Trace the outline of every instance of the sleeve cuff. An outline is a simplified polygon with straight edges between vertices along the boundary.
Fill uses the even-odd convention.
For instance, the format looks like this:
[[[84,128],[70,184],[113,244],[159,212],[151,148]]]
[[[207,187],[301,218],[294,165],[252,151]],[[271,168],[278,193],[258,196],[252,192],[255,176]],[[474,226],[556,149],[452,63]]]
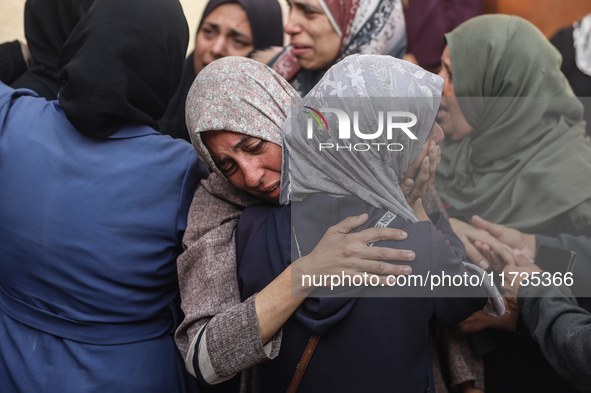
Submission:
[[[263,346],[261,342],[253,296],[248,299],[219,318],[215,317],[197,334],[191,345],[187,355],[186,364],[188,371],[199,379],[209,384],[216,384],[232,378],[235,374],[266,360],[272,359],[278,356],[281,347],[282,333],[282,328]]]

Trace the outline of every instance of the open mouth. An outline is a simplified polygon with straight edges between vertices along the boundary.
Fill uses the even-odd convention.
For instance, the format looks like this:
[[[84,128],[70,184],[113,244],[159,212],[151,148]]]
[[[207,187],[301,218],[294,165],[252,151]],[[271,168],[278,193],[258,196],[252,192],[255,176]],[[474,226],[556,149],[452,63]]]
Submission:
[[[278,181],[276,184],[265,190],[263,191],[267,193],[272,193],[274,191],[279,187],[280,183]]]
[[[304,45],[296,43],[292,43],[292,53],[296,56],[306,53],[311,50],[311,47],[309,46]]]

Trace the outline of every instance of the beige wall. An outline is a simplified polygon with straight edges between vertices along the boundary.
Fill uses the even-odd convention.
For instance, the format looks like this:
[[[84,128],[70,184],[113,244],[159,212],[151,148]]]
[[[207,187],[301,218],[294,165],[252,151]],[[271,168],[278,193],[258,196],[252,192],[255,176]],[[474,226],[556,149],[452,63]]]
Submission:
[[[19,39],[24,41],[23,20],[23,11],[25,0],[0,0],[0,42],[4,42]],[[201,16],[201,14],[208,0],[181,0],[183,7],[191,32],[191,41],[188,48],[192,48],[194,39],[196,26]]]

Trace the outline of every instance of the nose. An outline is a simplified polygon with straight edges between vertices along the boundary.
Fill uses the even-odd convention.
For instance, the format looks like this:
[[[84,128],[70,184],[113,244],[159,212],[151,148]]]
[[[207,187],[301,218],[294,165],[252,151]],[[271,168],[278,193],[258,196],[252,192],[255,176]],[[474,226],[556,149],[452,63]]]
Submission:
[[[442,97],[447,97],[449,96],[448,92],[449,86],[449,82],[448,78],[447,71],[442,68],[438,73],[438,77],[439,75],[444,81],[444,83],[442,89]]]
[[[213,42],[211,47],[211,51],[212,55],[216,58],[221,58],[226,56],[226,38],[221,35],[219,35]]]
[[[247,159],[240,163],[243,174],[246,187],[253,189],[256,189],[261,183],[264,176],[264,170],[261,166],[257,164],[256,160]]]
[[[291,36],[302,32],[302,28],[301,24],[298,19],[297,13],[298,12],[292,9],[289,14],[287,23],[284,27],[284,29],[285,33]]]

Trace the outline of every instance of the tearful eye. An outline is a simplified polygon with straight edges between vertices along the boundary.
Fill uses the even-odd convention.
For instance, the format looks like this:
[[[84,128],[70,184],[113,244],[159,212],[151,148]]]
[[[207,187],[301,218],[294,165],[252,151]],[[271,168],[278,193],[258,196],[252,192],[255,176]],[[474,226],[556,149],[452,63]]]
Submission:
[[[228,177],[234,174],[237,168],[236,164],[232,163],[226,163],[221,166],[218,166],[219,170],[221,171],[224,176]]]

